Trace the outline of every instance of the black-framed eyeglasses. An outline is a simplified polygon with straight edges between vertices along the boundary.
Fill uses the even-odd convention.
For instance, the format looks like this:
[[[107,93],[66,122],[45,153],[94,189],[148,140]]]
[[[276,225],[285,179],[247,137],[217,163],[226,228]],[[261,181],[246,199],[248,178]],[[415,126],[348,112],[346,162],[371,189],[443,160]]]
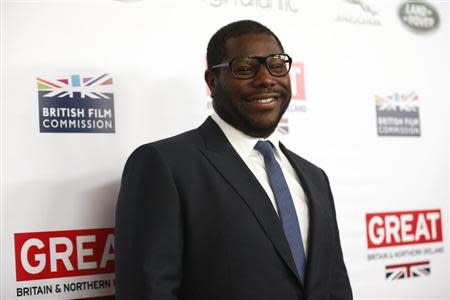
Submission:
[[[263,63],[271,75],[276,77],[280,77],[284,76],[288,74],[292,64],[292,58],[287,54],[282,53],[280,54],[272,54],[265,57],[257,56],[251,56],[237,57],[233,58],[230,62],[226,63],[218,64],[211,67],[213,69],[229,67],[234,78],[241,79],[250,79],[256,76],[261,66]]]

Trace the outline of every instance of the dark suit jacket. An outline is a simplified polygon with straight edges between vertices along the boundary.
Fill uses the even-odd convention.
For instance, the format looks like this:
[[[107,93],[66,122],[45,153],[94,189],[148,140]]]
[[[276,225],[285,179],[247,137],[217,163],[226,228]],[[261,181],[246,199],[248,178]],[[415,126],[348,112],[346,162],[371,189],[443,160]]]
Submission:
[[[171,138],[144,145],[135,150],[126,163],[116,213],[116,299],[189,300],[265,300],[313,300],[352,299],[352,293],[341,249],[333,199],[328,180],[322,170],[298,156],[281,145],[282,150],[298,174],[309,201],[310,223],[305,285],[300,281],[279,219],[265,191],[212,119],[208,118],[199,128]]]

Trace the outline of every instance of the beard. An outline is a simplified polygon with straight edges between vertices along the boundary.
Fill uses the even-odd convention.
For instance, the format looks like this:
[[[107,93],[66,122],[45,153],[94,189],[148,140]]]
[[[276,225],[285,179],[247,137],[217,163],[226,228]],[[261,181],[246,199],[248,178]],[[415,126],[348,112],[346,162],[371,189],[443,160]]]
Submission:
[[[216,113],[226,122],[247,135],[253,137],[267,137],[273,133],[277,127],[277,126],[288,106],[290,101],[290,95],[286,92],[281,94],[280,98],[282,102],[280,109],[276,116],[272,117],[270,120],[263,122],[254,117],[244,107],[246,97],[244,94],[238,101],[234,101],[229,93],[225,92],[222,88],[216,86],[216,90],[212,100],[213,107]]]

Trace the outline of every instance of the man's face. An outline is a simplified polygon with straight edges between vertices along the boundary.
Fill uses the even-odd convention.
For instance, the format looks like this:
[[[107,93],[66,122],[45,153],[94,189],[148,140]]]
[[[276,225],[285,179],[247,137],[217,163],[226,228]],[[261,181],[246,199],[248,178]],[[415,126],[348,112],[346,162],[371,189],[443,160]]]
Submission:
[[[275,130],[278,123],[289,104],[291,96],[290,80],[289,75],[278,77],[272,76],[264,65],[261,66],[256,76],[250,79],[237,79],[233,77],[230,68],[223,68],[218,70],[217,75],[211,73],[206,76],[209,87],[211,88],[214,108],[219,115],[226,121],[236,128],[248,135],[255,137],[265,137],[271,134]],[[282,53],[282,50],[272,35],[264,34],[248,34],[239,37],[231,38],[225,43],[225,50],[226,56],[222,62],[228,62],[235,57],[240,56],[264,56]]]

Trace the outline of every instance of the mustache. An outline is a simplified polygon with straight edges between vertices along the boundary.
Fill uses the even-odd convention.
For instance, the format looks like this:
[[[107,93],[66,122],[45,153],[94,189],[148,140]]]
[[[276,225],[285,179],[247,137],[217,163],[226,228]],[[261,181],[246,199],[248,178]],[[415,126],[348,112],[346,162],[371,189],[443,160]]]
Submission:
[[[246,93],[241,95],[241,99],[251,99],[255,97],[259,97],[261,95],[267,95],[269,96],[281,98],[286,97],[289,95],[289,91],[282,89],[271,87],[266,87],[262,88],[259,88],[251,92]]]

